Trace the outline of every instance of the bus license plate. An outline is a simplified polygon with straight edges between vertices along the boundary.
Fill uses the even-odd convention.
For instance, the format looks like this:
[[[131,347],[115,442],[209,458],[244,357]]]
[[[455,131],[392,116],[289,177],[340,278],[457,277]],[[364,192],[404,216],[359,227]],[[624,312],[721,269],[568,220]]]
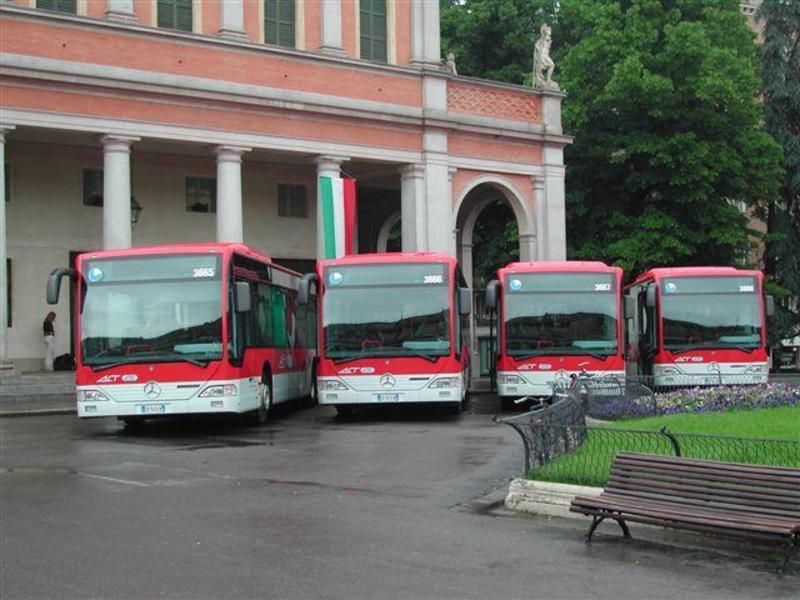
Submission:
[[[137,407],[140,414],[164,414],[166,411],[166,405],[162,404],[157,404],[153,405],[140,405]]]
[[[396,393],[378,393],[373,395],[373,400],[380,402],[400,402],[400,394]]]

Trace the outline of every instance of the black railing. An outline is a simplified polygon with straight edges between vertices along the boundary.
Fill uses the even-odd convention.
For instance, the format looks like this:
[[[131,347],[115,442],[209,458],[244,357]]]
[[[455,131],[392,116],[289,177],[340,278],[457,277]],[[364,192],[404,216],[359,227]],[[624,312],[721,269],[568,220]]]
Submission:
[[[614,457],[621,451],[675,456],[740,463],[800,468],[800,439],[791,440],[733,437],[702,434],[674,433],[664,428],[654,431],[619,428],[608,422],[586,426],[586,411],[598,398],[581,392],[578,385],[556,394],[552,404],[543,404],[524,414],[494,418],[495,422],[511,426],[523,440],[526,476],[533,479],[587,485],[603,486],[607,480]],[[639,395],[637,391],[631,395],[650,411],[655,400],[657,410],[660,394]]]

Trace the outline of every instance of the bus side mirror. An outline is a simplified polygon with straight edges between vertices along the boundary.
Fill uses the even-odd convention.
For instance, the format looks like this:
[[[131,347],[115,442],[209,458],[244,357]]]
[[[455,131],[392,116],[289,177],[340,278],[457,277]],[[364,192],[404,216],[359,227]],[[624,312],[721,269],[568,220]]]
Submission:
[[[459,315],[467,315],[471,314],[472,310],[472,297],[471,290],[467,288],[458,288],[459,298]]]
[[[657,290],[655,286],[652,285],[647,288],[646,293],[646,306],[649,308],[656,308],[656,294]]]
[[[302,277],[298,285],[298,304],[302,306],[308,304],[311,296],[311,286],[317,284],[317,276],[313,273],[309,273]]]
[[[235,281],[234,293],[235,307],[236,312],[241,313],[249,312],[251,310],[251,306],[250,283],[243,281]]]
[[[632,319],[636,317],[637,299],[633,296],[623,296],[624,308],[624,317],[627,319]]]
[[[500,282],[496,279],[489,282],[486,289],[485,296],[485,300],[486,308],[491,311],[496,311],[497,309],[499,292]]]
[[[766,316],[773,316],[775,312],[775,303],[773,295],[768,295],[765,297],[766,311]]]
[[[69,276],[77,279],[78,272],[71,268],[55,268],[48,277],[46,295],[47,303],[53,305],[57,304],[59,300],[61,281],[64,276]]]

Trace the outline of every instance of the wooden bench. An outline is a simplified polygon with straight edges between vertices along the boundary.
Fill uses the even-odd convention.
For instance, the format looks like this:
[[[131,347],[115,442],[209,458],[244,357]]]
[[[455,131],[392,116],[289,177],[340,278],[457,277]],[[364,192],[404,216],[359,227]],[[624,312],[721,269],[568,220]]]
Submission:
[[[616,454],[607,484],[599,497],[578,496],[571,502],[570,511],[592,516],[593,520],[585,539],[588,544],[600,522],[607,518],[615,520],[621,527],[625,538],[630,538],[626,520],[700,532],[716,533],[785,546],[786,550],[779,567],[779,572],[783,572],[791,554],[800,544],[800,469],[740,464],[665,456],[624,453]]]

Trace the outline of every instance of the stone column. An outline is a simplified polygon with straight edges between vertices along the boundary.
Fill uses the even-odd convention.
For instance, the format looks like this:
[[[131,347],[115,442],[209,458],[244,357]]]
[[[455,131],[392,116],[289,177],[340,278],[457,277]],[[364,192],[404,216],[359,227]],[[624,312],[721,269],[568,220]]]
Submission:
[[[525,262],[539,260],[537,249],[537,238],[536,234],[530,233],[519,235],[520,251],[520,261]]]
[[[540,177],[533,177],[534,197],[534,219],[536,231],[536,260],[542,261],[546,259],[546,245],[547,241],[546,234],[546,205],[545,196],[544,179]]]
[[[412,63],[430,66],[438,68],[441,63],[439,2],[428,0],[412,0],[412,33],[411,37],[412,47]]]
[[[341,177],[341,165],[347,158],[339,156],[318,156],[315,161],[317,168],[316,223],[316,238],[317,258],[322,260],[325,256],[325,245],[324,234],[323,213],[321,203],[321,192],[319,182],[319,177],[329,177],[336,178]]]
[[[240,243],[244,241],[243,234],[242,183],[241,165],[242,155],[252,149],[244,147],[227,145],[221,145],[214,148],[217,161],[217,204],[216,233],[218,242],[236,242]]]
[[[409,252],[422,251],[424,246],[422,242],[425,238],[424,203],[424,169],[421,165],[413,164],[405,166],[400,169],[401,177],[401,216],[402,252]]]
[[[130,160],[131,145],[141,138],[111,134],[103,136],[101,140],[104,152],[103,217],[103,249],[122,249],[131,247],[131,183]]]
[[[15,371],[14,364],[8,361],[7,323],[8,317],[7,310],[8,306],[7,257],[7,236],[5,182],[5,135],[15,127],[0,125],[0,378],[4,375],[13,375]]]
[[[321,41],[320,50],[327,53],[339,55],[344,54],[342,39],[342,0],[321,0]]]
[[[566,260],[566,227],[565,204],[565,168],[563,164],[563,147],[547,145],[544,150],[545,174],[544,186],[545,190],[546,214],[546,260]]]
[[[247,35],[244,26],[244,0],[225,0],[219,3],[221,28],[219,31],[220,36],[236,39],[247,39]]]
[[[108,8],[105,14],[106,18],[111,20],[134,23],[139,21],[134,12],[133,0],[108,0]]]

